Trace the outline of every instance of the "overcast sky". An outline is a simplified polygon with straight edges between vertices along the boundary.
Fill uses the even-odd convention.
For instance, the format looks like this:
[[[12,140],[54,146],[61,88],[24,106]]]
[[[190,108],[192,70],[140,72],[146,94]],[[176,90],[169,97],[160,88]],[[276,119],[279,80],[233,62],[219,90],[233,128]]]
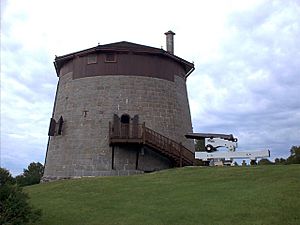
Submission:
[[[127,41],[165,49],[165,32],[171,30],[175,32],[175,55],[195,63],[196,70],[188,77],[187,84],[194,132],[208,132],[231,133],[239,138],[239,150],[251,150],[270,149],[272,158],[287,157],[291,146],[300,144],[300,0],[273,1],[269,0],[247,1],[212,0],[182,1],[151,1],[131,0],[99,1],[25,0],[1,0],[1,167],[7,168],[15,175],[19,174],[30,162],[37,161],[44,163],[47,141],[47,133],[58,79],[53,65],[54,57],[96,46],[98,43],[104,44],[122,41]]]

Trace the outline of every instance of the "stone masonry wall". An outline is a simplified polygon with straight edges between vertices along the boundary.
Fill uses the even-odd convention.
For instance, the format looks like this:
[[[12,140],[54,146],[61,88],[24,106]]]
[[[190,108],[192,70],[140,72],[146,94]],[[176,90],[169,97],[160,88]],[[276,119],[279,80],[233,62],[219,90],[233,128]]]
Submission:
[[[107,76],[89,77],[77,79],[73,79],[73,74],[70,72],[60,77],[55,108],[54,118],[57,122],[61,115],[64,120],[62,135],[51,137],[47,154],[44,177],[55,177],[94,176],[115,175],[136,173],[135,163],[136,151],[131,152],[127,149],[122,152],[122,148],[116,148],[115,153],[115,170],[112,170],[112,157],[111,148],[108,143],[109,125],[109,121],[113,121],[113,115],[116,114],[120,117],[123,113],[131,116],[139,115],[139,123],[145,122],[146,126],[182,144],[192,151],[194,150],[193,141],[185,139],[184,134],[192,131],[191,121],[186,89],[185,80],[179,76],[175,76],[174,82],[151,77],[129,76]],[[148,151],[143,150],[143,154],[140,158],[138,169],[145,170],[154,170],[168,168],[170,164],[167,159],[158,156]]]

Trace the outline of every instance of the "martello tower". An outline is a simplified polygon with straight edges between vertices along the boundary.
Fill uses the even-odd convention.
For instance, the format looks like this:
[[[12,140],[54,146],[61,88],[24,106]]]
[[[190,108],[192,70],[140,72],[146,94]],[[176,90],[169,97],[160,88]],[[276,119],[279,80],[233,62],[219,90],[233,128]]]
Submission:
[[[80,176],[126,175],[153,171],[173,167],[193,164],[194,154],[194,146],[192,141],[185,139],[184,135],[192,131],[192,127],[186,87],[186,79],[194,69],[194,65],[187,61],[174,55],[173,31],[165,32],[167,39],[167,50],[126,42],[120,42],[98,46],[62,56],[56,57],[54,64],[59,79],[49,131],[49,138],[45,163],[44,180],[48,180]]]

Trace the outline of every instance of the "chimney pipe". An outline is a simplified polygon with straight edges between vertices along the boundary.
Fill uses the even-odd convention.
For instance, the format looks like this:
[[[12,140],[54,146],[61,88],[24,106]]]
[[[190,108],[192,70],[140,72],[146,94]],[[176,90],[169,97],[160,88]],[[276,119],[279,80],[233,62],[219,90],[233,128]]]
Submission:
[[[169,31],[165,33],[166,37],[166,42],[167,52],[172,53],[170,54],[174,54],[174,37],[175,33],[170,30]]]

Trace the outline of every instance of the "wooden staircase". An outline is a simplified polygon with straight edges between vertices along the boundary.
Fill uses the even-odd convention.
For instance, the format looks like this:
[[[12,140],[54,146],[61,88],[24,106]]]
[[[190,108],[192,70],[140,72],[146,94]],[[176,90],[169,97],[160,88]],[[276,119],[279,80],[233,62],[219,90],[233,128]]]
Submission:
[[[111,146],[117,145],[130,144],[136,144],[143,145],[149,147],[155,151],[169,159],[173,163],[175,167],[180,167],[185,166],[194,165],[195,158],[193,152],[186,148],[180,143],[174,141],[145,126],[145,124],[121,124],[123,123],[112,124],[110,121],[109,126],[109,142]]]

